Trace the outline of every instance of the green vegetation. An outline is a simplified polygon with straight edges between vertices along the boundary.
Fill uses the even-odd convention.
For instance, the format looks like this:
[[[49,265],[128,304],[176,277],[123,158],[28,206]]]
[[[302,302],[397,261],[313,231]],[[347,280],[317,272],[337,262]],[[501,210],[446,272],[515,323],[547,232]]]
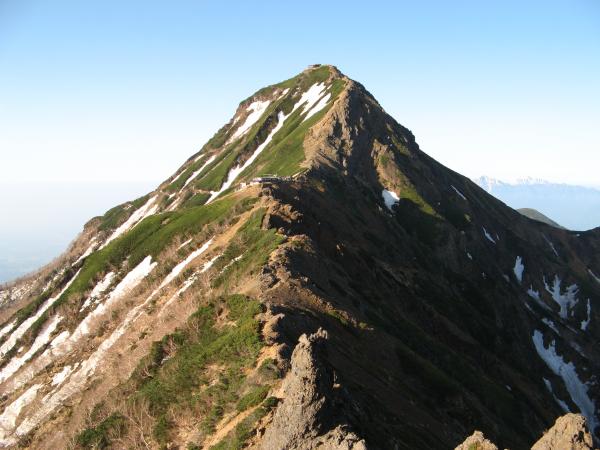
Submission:
[[[233,151],[233,147],[230,146],[225,150],[202,172],[206,175],[198,176],[198,181],[193,183],[196,188],[208,191],[210,190],[215,191],[219,190],[226,178],[229,171],[238,155],[238,153]]]
[[[215,263],[216,272],[222,272],[213,282],[213,286],[218,287],[223,286],[228,287],[230,280],[238,280],[244,275],[251,272],[257,268],[262,267],[268,260],[270,254],[282,243],[285,238],[279,235],[272,229],[264,230],[261,226],[265,211],[261,208],[254,212],[246,222],[242,225],[234,238],[233,238],[223,254]]]
[[[199,193],[194,195],[184,202],[182,206],[186,208],[204,205],[209,198],[210,198],[210,194],[206,193]]]
[[[84,293],[107,272],[113,268],[119,268],[126,258],[131,269],[142,261],[146,256],[150,255],[154,258],[178,236],[191,236],[202,232],[205,226],[219,226],[235,220],[236,216],[251,208],[257,198],[245,198],[241,200],[232,197],[216,201],[210,204],[151,216],[147,218],[123,235],[111,242],[104,248],[93,253],[86,259],[78,276],[60,298],[34,322],[28,334],[30,338],[35,337],[47,319],[64,303],[73,295]],[[43,300],[37,299],[20,313],[24,317],[37,309]]]
[[[87,449],[102,449],[109,448],[112,439],[117,438],[125,430],[125,419],[121,414],[113,413],[94,427],[87,428],[77,435],[76,442],[80,447]]]
[[[244,411],[251,407],[255,406],[259,404],[265,399],[268,392],[271,386],[262,385],[264,386],[257,386],[253,388],[245,395],[239,400],[237,406],[237,410],[240,412]]]
[[[137,209],[146,203],[149,198],[149,194],[147,194],[134,200],[131,202],[119,205],[107,211],[101,218],[101,222],[98,229],[102,231],[110,230],[116,228],[121,224]]]
[[[296,110],[286,121],[281,129],[276,134],[269,145],[258,157],[251,167],[241,174],[242,179],[248,179],[254,176],[269,174],[276,174],[280,176],[289,176],[293,175],[301,170],[301,164],[305,158],[303,144],[306,132],[326,114],[335,99],[344,88],[344,80],[335,80],[330,88],[331,98],[327,106],[305,121],[302,109]],[[294,105],[290,102],[289,109]],[[308,83],[307,88],[314,83]]]
[[[210,433],[226,411],[231,410],[241,403],[251,406],[262,393],[253,389],[243,402],[239,398],[245,379],[244,369],[253,366],[262,345],[258,323],[255,317],[261,310],[260,304],[256,301],[241,295],[232,295],[200,308],[190,318],[186,327],[164,337],[161,341],[154,344],[150,353],[140,364],[132,376],[131,382],[134,389],[131,397],[142,399],[148,403],[150,412],[156,420],[153,434],[158,443],[167,443],[172,423],[169,411],[191,410],[192,414],[204,418],[202,428],[205,433]],[[227,318],[235,324],[216,326],[217,317],[222,310],[227,310]],[[209,367],[220,366],[217,383],[211,383]]]

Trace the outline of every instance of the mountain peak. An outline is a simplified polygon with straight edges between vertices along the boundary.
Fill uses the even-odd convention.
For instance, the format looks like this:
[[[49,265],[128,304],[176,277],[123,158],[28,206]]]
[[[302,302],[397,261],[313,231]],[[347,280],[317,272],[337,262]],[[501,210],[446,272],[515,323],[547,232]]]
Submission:
[[[600,230],[575,233],[526,219],[463,176],[443,166],[421,151],[410,131],[390,117],[364,87],[328,65],[310,67],[294,77],[261,89],[240,104],[232,118],[180,169],[148,195],[116,207],[89,222],[68,252],[51,266],[0,294],[0,388],[3,395],[0,417],[0,447],[25,445],[31,448],[102,447],[297,449],[323,447],[339,450],[377,448],[452,449],[476,428],[504,448],[527,448],[564,410],[581,411],[593,435],[598,434],[599,367]]]

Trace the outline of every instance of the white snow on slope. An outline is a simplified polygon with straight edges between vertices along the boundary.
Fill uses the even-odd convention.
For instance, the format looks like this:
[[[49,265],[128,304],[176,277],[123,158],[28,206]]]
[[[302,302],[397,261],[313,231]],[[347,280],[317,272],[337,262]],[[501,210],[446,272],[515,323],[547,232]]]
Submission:
[[[588,270],[589,274],[599,283],[600,283],[600,278],[595,275],[589,268]]]
[[[62,370],[54,375],[52,379],[51,384],[53,386],[58,386],[64,382],[73,369],[73,367],[69,365],[65,365]]]
[[[94,237],[90,240],[90,243],[88,247],[82,255],[76,260],[75,264],[76,264],[86,257],[90,255],[95,249],[97,245],[97,239],[98,238]]]
[[[587,299],[587,319],[581,322],[580,326],[581,330],[586,331],[589,325],[591,318],[591,308],[590,299]]]
[[[534,290],[532,286],[531,285],[527,292],[528,295],[532,298],[536,300],[540,301],[540,296],[539,291]]]
[[[19,397],[9,405],[8,405],[0,416],[0,444],[10,445],[16,442],[15,440],[7,441],[6,439],[15,426],[16,425],[16,421],[22,409],[29,404],[35,399],[37,392],[42,386],[41,384],[34,384]]]
[[[187,240],[178,246],[177,250],[179,250],[184,247],[188,245],[191,241],[192,243],[193,238],[191,238]]]
[[[518,255],[516,258],[514,269],[513,268],[516,277],[520,284],[522,282],[523,272],[524,270],[524,266],[522,262],[522,258]]]
[[[129,293],[152,271],[158,262],[152,262],[152,257],[149,255],[125,276],[109,295],[106,301],[100,304],[83,319],[77,327],[69,339],[70,343],[75,343],[83,336],[89,334],[91,324],[100,316],[107,312],[116,302]]]
[[[13,321],[9,323],[0,330],[0,338],[1,338],[13,329],[16,323],[16,320]]]
[[[544,283],[546,291],[550,293],[554,301],[560,306],[560,310],[559,314],[562,319],[567,319],[568,315],[570,309],[577,304],[577,300],[578,286],[575,284],[568,286],[565,292],[561,294],[561,280],[556,274],[551,288],[547,283],[544,277]]]
[[[544,324],[545,324],[554,331],[558,334],[560,335],[560,333],[553,321],[545,317],[541,319]]]
[[[74,331],[72,335],[66,330],[61,333],[50,343],[50,347],[41,355],[24,368],[20,373],[10,379],[9,384],[5,389],[10,392],[21,387],[57,358],[66,355],[74,349],[80,341],[80,339],[90,333],[92,325],[97,322],[99,317],[106,313],[117,301],[132,290],[155,267],[157,263],[150,264],[151,257],[147,256],[141,263],[128,273],[112,292],[104,303],[99,305],[82,320]]]
[[[0,383],[3,382],[15,373],[28,361],[32,358],[35,353],[49,343],[51,334],[54,332],[62,318],[59,316],[54,316],[46,326],[36,338],[28,351],[21,355],[13,358],[0,371]]]
[[[210,164],[215,160],[216,156],[217,155],[212,155],[202,166],[193,173],[190,176],[186,181],[182,189],[184,188],[192,181]]]
[[[142,206],[132,213],[132,215],[112,233],[110,237],[103,243],[100,249],[104,248],[109,243],[130,229],[138,223],[147,217],[155,213],[159,207],[155,202],[157,197],[153,196]]]
[[[93,302],[97,300],[106,290],[110,285],[115,276],[115,272],[108,272],[102,280],[98,282],[91,292],[89,296],[84,303],[80,309],[80,313],[86,308]]]
[[[35,322],[41,317],[44,312],[60,297],[77,277],[79,273],[79,270],[57,295],[46,300],[38,309],[35,314],[26,319],[16,330],[15,329],[0,348],[0,357],[2,357],[10,350],[14,347],[18,339],[20,339],[31,326]]]
[[[559,257],[559,255],[555,247],[551,241],[543,234],[542,234],[545,240],[548,244],[552,250],[556,257]]]
[[[566,363],[562,357],[557,354],[555,347],[555,341],[551,342],[548,348],[545,347],[543,341],[543,334],[535,329],[532,339],[537,352],[540,357],[546,364],[550,368],[552,372],[561,377],[573,402],[578,406],[582,414],[586,417],[590,430],[594,430],[598,423],[595,413],[595,405],[588,394],[588,386],[580,380],[577,374],[576,369],[572,362]]]
[[[159,287],[154,291],[156,292],[168,284],[180,274],[185,268],[189,264],[196,258],[207,250],[211,244],[213,239],[212,238],[205,242],[202,246],[196,250],[192,252],[182,261],[174,267],[171,271],[164,279],[161,283]]]
[[[495,244],[496,244],[496,242],[493,238],[488,232],[485,227],[482,226],[482,229],[485,237],[491,242]]]
[[[382,196],[386,207],[391,211],[392,211],[392,206],[398,202],[399,202],[399,198],[397,194],[395,192],[387,190],[388,189],[383,189],[382,192]]]
[[[273,128],[265,140],[242,165],[239,165],[231,169],[228,174],[227,179],[218,191],[211,191],[211,195],[206,204],[210,203],[219,195],[224,191],[227,190],[239,175],[241,173],[254,162],[254,161],[270,142],[275,134],[280,130],[288,116],[284,115],[283,112],[279,112],[277,125]]]
[[[16,429],[12,428],[0,436],[0,445],[15,441],[14,435],[21,436],[28,433],[37,426],[69,398],[73,395],[81,391],[90,377],[94,373],[107,352],[127,330],[132,322],[140,316],[150,300],[149,296],[144,302],[130,310],[124,320],[87,360],[83,361],[79,369],[72,372],[68,380],[44,397],[39,407],[25,418]],[[158,263],[150,263],[152,257],[149,256],[137,266],[130,273],[134,272],[138,275],[145,272],[149,273]],[[118,291],[122,294],[127,291],[124,286]],[[137,277],[131,276],[130,281]],[[112,296],[120,285],[113,292]]]
[[[306,115],[303,120],[304,121],[308,119],[317,113],[325,107],[329,101],[331,97],[331,96],[328,92],[324,97],[320,98],[322,99],[310,109]]]
[[[326,87],[323,83],[316,83],[310,87],[307,91],[303,93],[301,97],[292,109],[292,113],[301,106],[304,105],[303,112],[310,111],[322,96]]]
[[[466,201],[467,199],[455,186],[451,185],[451,187],[462,199]]]
[[[217,255],[210,260],[206,262],[200,270],[194,273],[188,278],[184,282],[180,288],[175,292],[163,306],[161,310],[161,313],[169,307],[172,302],[176,299],[194,284],[197,280],[199,275],[205,272],[210,269],[216,260],[223,255]]]
[[[243,124],[238,127],[234,133],[228,140],[225,145],[227,145],[246,133],[260,118],[266,110],[270,104],[270,100],[262,101],[258,100],[249,105],[247,109],[250,113],[247,117]]]
[[[570,412],[570,409],[566,403],[558,398],[554,393],[552,387],[551,383],[548,379],[544,378],[542,378],[549,392],[550,392],[554,399],[561,408],[566,413]]]
[[[468,252],[466,252],[467,256],[470,260],[474,260],[473,259],[472,255]]]

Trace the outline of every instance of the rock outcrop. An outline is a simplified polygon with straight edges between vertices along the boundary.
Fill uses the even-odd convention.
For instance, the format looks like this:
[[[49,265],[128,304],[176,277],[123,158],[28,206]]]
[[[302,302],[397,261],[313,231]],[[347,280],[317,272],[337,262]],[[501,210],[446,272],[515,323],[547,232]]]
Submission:
[[[593,450],[593,439],[587,427],[586,420],[582,415],[570,413],[560,417],[556,421],[553,427],[546,432],[532,447],[531,450]],[[498,450],[497,446],[485,438],[482,432],[476,431],[470,436],[464,442],[455,448],[455,450]]]
[[[592,437],[587,427],[586,420],[582,415],[570,413],[558,418],[552,428],[546,432],[542,438],[533,445],[532,450],[589,450],[593,449],[593,442]]]
[[[323,362],[322,356],[327,338],[327,331],[320,329],[310,336],[302,335],[292,354],[290,370],[283,383],[282,390],[284,399],[276,410],[271,424],[267,427],[262,443],[261,450],[276,450],[280,449],[297,450],[306,450],[317,448],[332,450],[367,450],[365,442],[351,430],[351,426],[344,420],[344,413],[340,396],[336,391],[334,374]]]
[[[498,447],[490,441],[484,437],[484,434],[480,431],[474,431],[474,433],[470,436],[461,444],[454,449],[457,450],[498,450]]]

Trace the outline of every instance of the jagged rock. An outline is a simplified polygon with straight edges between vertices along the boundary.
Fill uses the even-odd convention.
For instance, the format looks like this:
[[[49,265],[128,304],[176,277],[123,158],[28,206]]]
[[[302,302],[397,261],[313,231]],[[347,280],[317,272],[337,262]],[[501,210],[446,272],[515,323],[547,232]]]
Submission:
[[[545,433],[543,437],[533,445],[532,450],[589,450],[593,449],[593,442],[592,437],[587,428],[586,420],[581,414],[567,414],[557,419],[553,427]]]
[[[470,436],[461,444],[454,449],[456,450],[498,450],[498,447],[490,441],[486,439],[481,431],[474,431],[474,433]]]
[[[333,403],[334,393],[334,374],[323,364],[321,356],[327,336],[326,330],[320,329],[309,337],[305,334],[301,335],[292,355],[291,368],[283,383],[282,390],[284,399],[276,411],[272,422],[266,430],[260,449],[265,450],[300,450],[318,448],[330,450],[367,450],[365,442],[353,432],[348,424],[338,423],[343,416]],[[331,421],[338,419],[337,425]]]

